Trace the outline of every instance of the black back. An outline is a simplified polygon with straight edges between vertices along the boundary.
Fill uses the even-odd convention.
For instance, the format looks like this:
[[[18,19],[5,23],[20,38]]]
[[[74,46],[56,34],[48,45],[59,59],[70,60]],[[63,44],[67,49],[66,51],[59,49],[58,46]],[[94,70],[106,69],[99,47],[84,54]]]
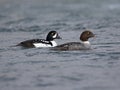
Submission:
[[[52,44],[50,41],[47,41],[43,39],[30,39],[32,40],[27,40],[19,43],[17,46],[21,46],[29,48],[33,48],[34,46],[33,42],[34,43],[38,43],[49,44],[53,45]]]

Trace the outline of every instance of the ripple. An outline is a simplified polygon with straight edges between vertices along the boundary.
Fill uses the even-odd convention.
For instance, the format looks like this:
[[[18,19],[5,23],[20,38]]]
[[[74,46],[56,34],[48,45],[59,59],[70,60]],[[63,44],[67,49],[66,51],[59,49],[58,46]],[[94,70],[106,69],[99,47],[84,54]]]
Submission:
[[[0,32],[10,32],[15,31],[13,29],[5,28],[0,28]]]
[[[8,82],[9,80],[9,82],[17,80],[17,78],[16,77],[3,75],[4,76],[0,76],[0,82]]]
[[[34,20],[34,18],[31,18],[27,17],[25,18],[24,18],[16,20],[6,22],[5,25],[18,24],[22,22],[23,23],[25,23],[30,22]]]
[[[56,84],[54,83],[38,83],[34,86],[41,87],[45,87],[52,86],[56,86]]]
[[[2,20],[6,18],[7,16],[0,14],[0,20]]]
[[[33,32],[41,30],[40,26],[35,25],[33,26],[27,27],[22,29],[21,27],[18,31],[22,31],[29,32]]]
[[[21,32],[19,31],[26,32],[33,32],[41,30],[40,26],[34,25],[35,26],[25,27],[14,27],[8,28],[6,27],[0,28],[0,32]]]
[[[70,76],[72,77],[68,76],[62,76],[60,77],[64,80],[75,81],[75,82],[78,81],[82,81],[84,79],[79,77],[74,77]]]
[[[110,87],[108,86],[90,86],[82,88],[84,90],[113,90],[115,88],[111,86]],[[78,90],[79,90],[79,89],[78,88]]]
[[[46,0],[10,0],[0,0],[1,3],[0,8],[0,42],[1,40],[0,49],[0,84],[4,90],[8,90],[8,89],[12,90],[16,89],[17,90],[40,90],[38,89],[45,90],[49,89],[52,90],[90,90],[119,90],[120,74],[119,67],[120,69],[120,43],[119,39],[120,33],[119,27],[120,29],[120,11],[118,6],[119,0],[110,1],[106,0],[50,0],[52,1]],[[80,51],[55,51],[48,49],[37,49],[39,48],[33,49],[25,49],[17,47],[18,48],[8,47],[12,45],[20,40],[29,39],[34,37],[41,36],[45,37],[46,32],[53,30],[59,31],[64,37],[62,41],[55,40],[60,44],[61,43],[68,42],[72,40],[75,41],[79,41],[79,33],[85,29],[92,29],[93,32],[97,34],[95,39],[91,41],[93,49],[85,51],[84,50]],[[1,5],[3,1],[5,4]],[[114,6],[117,5],[117,7]]]

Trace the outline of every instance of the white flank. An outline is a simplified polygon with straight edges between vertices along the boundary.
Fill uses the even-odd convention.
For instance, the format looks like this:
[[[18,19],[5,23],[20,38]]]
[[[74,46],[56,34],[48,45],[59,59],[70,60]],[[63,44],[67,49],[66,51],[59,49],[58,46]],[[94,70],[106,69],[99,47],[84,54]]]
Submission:
[[[52,45],[51,44],[39,43],[34,43],[34,45],[36,48],[43,47],[53,47],[57,46],[57,43],[55,41],[51,41]]]
[[[58,44],[54,41],[49,41],[52,43],[52,47],[58,46],[56,45]]]

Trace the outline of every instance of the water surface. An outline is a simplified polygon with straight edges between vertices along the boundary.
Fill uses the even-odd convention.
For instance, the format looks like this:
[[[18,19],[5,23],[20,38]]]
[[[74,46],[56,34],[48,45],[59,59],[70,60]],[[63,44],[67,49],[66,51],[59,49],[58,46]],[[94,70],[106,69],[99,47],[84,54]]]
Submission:
[[[3,90],[62,90],[120,90],[120,29],[120,1],[118,0],[1,0],[0,3],[0,63],[0,89]],[[21,41],[36,38],[45,38],[48,32],[52,30],[56,30],[60,34],[63,39],[61,40],[56,40],[57,43],[60,44],[71,41],[79,41],[79,35],[85,29],[89,29],[96,34],[96,39],[90,39],[92,46],[92,50],[84,51],[85,50],[79,51],[54,51],[47,48],[41,48],[23,49],[19,47],[11,47]]]

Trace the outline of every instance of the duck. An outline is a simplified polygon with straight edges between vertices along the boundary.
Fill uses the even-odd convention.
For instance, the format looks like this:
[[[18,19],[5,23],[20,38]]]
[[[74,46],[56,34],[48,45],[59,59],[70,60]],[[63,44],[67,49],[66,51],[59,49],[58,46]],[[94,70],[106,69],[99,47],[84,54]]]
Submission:
[[[73,50],[87,50],[91,48],[91,45],[89,41],[87,40],[90,38],[95,37],[95,34],[92,34],[94,33],[89,30],[86,30],[82,32],[80,36],[80,42],[69,42],[56,46],[53,48],[51,49],[56,50],[66,51]]]
[[[21,46],[27,48],[35,48],[48,47],[53,47],[57,46],[57,42],[56,44],[55,39],[62,39],[58,33],[57,31],[51,31],[47,34],[46,39],[32,39],[23,41],[17,44],[16,46]]]

